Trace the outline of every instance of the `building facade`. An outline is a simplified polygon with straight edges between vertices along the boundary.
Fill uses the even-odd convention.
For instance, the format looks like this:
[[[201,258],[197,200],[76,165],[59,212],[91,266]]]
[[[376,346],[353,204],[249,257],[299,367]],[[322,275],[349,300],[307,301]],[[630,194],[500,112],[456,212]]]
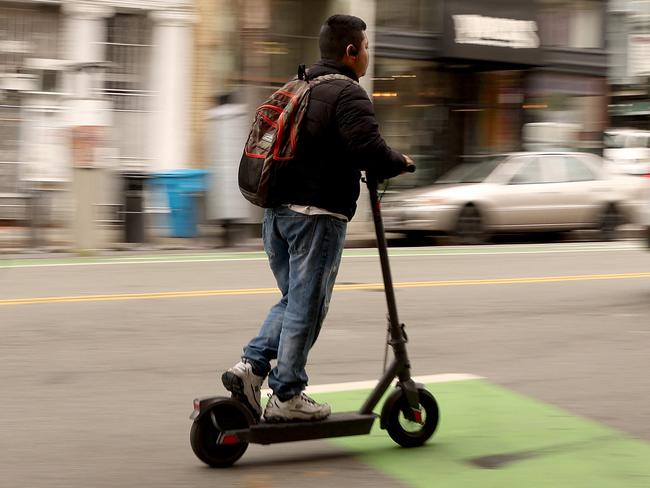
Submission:
[[[606,1],[540,1],[524,3],[516,0],[486,0],[479,2],[468,0],[411,0],[399,5],[388,0],[377,0],[376,85],[373,95],[380,119],[387,128],[389,142],[403,152],[416,155],[422,170],[413,176],[415,184],[426,184],[464,158],[479,154],[520,150],[524,147],[523,126],[532,122],[571,123],[579,127],[578,148],[598,151],[607,122],[607,61],[604,39]]]
[[[18,162],[24,179],[66,181],[74,164],[87,164],[89,151],[109,169],[137,167],[152,171],[191,167],[214,167],[210,155],[223,138],[206,119],[206,114],[228,94],[230,101],[247,107],[251,114],[257,105],[296,72],[297,64],[311,64],[319,59],[317,38],[321,22],[335,12],[361,16],[367,23],[372,62],[362,84],[374,101],[384,136],[395,149],[415,156],[420,171],[399,179],[405,185],[426,184],[463,159],[479,154],[523,149],[523,127],[531,122],[571,123],[579,127],[577,147],[598,152],[608,120],[607,59],[605,48],[607,2],[599,0],[539,0],[525,4],[517,0],[290,0],[61,0],[0,2],[0,160],[3,171]],[[643,79],[643,36],[630,38],[637,49],[635,79]],[[617,17],[638,30],[638,19],[619,7]]]
[[[609,1],[608,10],[607,35],[610,52],[609,80],[611,93],[610,114],[612,127],[650,130],[650,122],[648,118],[650,114],[650,1],[626,0]]]
[[[607,2],[600,0],[538,0],[526,3],[517,0],[407,0],[400,2],[389,0],[346,1],[321,0],[243,0],[230,14],[238,30],[229,37],[231,58],[213,57],[226,64],[216,67],[223,70],[218,89],[233,93],[238,101],[253,108],[294,73],[298,64],[318,60],[317,39],[320,23],[334,12],[357,14],[366,20],[372,54],[371,69],[362,82],[373,100],[383,132],[392,146],[405,153],[414,155],[419,164],[417,173],[399,179],[407,185],[428,183],[464,158],[483,153],[519,150],[524,147],[523,129],[526,124],[538,122],[570,124],[579,127],[576,148],[599,152],[602,144],[602,132],[608,125],[607,58],[605,44]]]
[[[193,6],[190,0],[23,0],[0,3],[0,140],[0,163],[12,177],[3,178],[7,186],[21,187],[19,182],[36,182],[53,186],[70,182],[73,167],[91,165],[113,172],[135,167],[150,171],[161,171],[192,166],[190,155],[190,126]],[[100,200],[108,206],[118,196],[107,179]]]
[[[242,0],[235,3],[222,0],[197,0],[197,7],[201,12],[196,28],[203,33],[197,37],[196,74],[194,106],[194,155],[217,175],[224,175],[215,182],[212,193],[216,195],[231,191],[236,182],[236,166],[239,160],[220,161],[217,155],[227,152],[221,146],[239,141],[233,152],[240,154],[257,106],[290,78],[296,75],[299,64],[311,64],[319,60],[318,37],[322,22],[334,13],[346,13],[359,16],[366,21],[370,46],[374,45],[375,0]],[[244,108],[250,113],[246,124],[221,124],[205,120],[206,111],[226,101]],[[257,225],[261,220],[261,210],[245,202],[248,215],[242,220]],[[372,94],[373,78],[373,59],[366,75],[360,83]],[[218,186],[228,180],[219,166],[224,164],[235,167],[227,171],[233,181],[228,189]],[[359,215],[369,216],[366,199],[361,198]],[[218,215],[220,219],[228,219],[221,208],[209,211],[209,215]],[[239,218],[241,214],[235,212],[230,218]],[[219,198],[215,197],[214,206],[218,205]],[[236,126],[239,133],[233,133]]]

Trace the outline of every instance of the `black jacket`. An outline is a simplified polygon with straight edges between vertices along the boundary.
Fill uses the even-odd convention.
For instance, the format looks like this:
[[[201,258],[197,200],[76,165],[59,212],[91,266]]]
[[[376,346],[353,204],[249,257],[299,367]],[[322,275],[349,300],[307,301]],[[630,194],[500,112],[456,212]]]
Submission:
[[[349,80],[332,80],[315,85],[311,91],[308,109],[299,132],[298,145],[296,159],[277,172],[276,179],[278,195],[282,195],[282,204],[312,205],[345,215],[352,220],[360,192],[360,170],[372,170],[382,179],[393,177],[404,171],[406,164],[403,155],[389,148],[381,136],[371,101],[363,88]],[[322,60],[309,69],[307,78],[312,79],[325,74],[340,73],[358,81],[354,72],[341,63],[329,60]]]

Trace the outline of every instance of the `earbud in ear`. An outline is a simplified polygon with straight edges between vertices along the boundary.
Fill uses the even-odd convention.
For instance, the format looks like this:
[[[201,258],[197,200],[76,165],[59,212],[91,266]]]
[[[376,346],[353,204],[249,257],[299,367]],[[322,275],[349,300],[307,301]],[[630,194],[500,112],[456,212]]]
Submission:
[[[354,46],[350,45],[348,48],[348,54],[351,56],[358,56],[358,51]]]

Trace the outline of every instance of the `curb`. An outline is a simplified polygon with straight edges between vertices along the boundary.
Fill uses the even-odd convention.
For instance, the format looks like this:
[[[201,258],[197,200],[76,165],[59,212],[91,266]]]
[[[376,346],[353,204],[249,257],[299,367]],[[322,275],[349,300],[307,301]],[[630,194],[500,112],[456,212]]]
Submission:
[[[39,247],[3,247],[0,239],[0,255],[30,255],[41,256],[49,254],[90,255],[127,252],[138,253],[161,253],[177,251],[186,252],[198,251],[231,252],[263,251],[263,243],[261,238],[249,238],[235,245],[226,247],[218,245],[212,238],[209,242],[204,238],[196,238],[192,240],[179,238],[178,242],[174,240],[156,243],[112,243],[106,247],[91,251],[79,252],[69,243],[63,243]],[[376,248],[376,239],[374,233],[356,233],[348,236],[345,242],[345,248]],[[646,231],[644,227],[626,226],[619,231],[619,240],[641,240],[646,241]],[[562,242],[594,241],[593,231],[574,231]],[[395,233],[387,233],[387,238],[390,247],[397,246],[413,246],[414,244],[399,234]],[[431,238],[426,245],[440,245],[440,242]],[[443,238],[442,244],[446,243]]]

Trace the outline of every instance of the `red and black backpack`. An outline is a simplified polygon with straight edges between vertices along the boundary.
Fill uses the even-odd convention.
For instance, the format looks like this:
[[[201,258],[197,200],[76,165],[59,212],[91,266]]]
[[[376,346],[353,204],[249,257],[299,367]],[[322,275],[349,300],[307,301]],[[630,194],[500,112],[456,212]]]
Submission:
[[[240,161],[238,179],[240,191],[247,200],[258,206],[267,208],[277,205],[279,196],[273,194],[273,184],[275,171],[278,167],[294,159],[299,136],[299,130],[308,106],[310,92],[313,87],[323,82],[339,79],[357,82],[342,74],[328,74],[307,81],[305,68],[301,64],[297,77],[272,94],[264,103],[257,108],[255,118]]]

